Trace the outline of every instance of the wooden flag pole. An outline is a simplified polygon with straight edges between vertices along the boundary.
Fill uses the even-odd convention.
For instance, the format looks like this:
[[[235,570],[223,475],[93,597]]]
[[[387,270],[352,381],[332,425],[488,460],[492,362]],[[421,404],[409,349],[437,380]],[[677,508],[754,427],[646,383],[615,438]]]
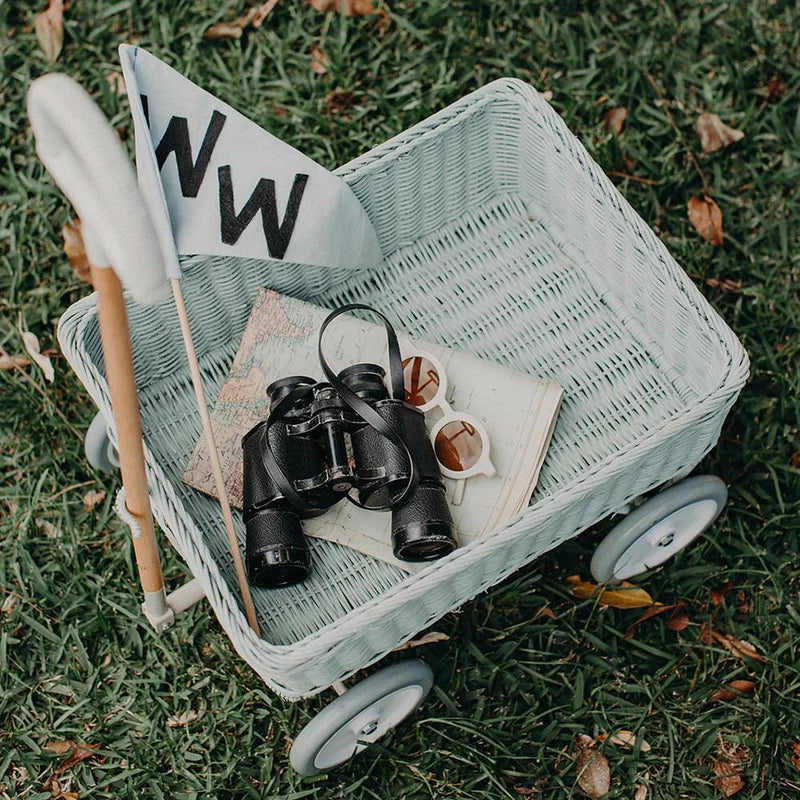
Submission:
[[[170,612],[166,602],[163,578],[148,489],[140,418],[127,316],[121,283],[113,268],[90,265],[91,282],[98,295],[98,316],[107,380],[119,445],[119,460],[125,494],[125,505],[137,523],[138,531],[134,530],[132,539],[138,571],[145,598],[146,611],[152,622],[160,619],[162,628],[169,622]]]
[[[223,518],[227,534],[229,548],[233,561],[246,614],[250,626],[256,635],[260,637],[260,631],[233,520],[224,480],[219,453],[215,439],[188,317],[180,280],[171,277],[170,281],[183,337],[186,353],[207,449]]]

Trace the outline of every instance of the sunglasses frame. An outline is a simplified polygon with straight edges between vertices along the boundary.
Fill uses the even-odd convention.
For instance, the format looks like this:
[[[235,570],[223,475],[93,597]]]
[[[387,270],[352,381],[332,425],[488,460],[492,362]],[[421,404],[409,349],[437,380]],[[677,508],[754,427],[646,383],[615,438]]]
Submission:
[[[437,408],[442,411],[443,416],[435,423],[430,433],[430,439],[435,451],[436,445],[436,438],[446,425],[455,422],[463,422],[473,427],[481,439],[482,451],[478,461],[466,470],[454,471],[448,468],[437,458],[441,472],[446,477],[456,480],[465,480],[480,474],[488,476],[493,476],[497,472],[490,458],[490,440],[486,429],[482,422],[470,414],[454,410],[447,400],[447,375],[440,360],[428,352],[413,349],[411,353],[402,357],[405,380],[405,362],[416,357],[429,361],[439,376],[439,387],[431,400],[414,407],[426,413]]]

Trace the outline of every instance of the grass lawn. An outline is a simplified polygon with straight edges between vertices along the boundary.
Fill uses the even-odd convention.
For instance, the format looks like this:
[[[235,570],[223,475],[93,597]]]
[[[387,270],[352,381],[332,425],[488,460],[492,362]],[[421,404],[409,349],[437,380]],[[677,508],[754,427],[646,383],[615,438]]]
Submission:
[[[95,409],[62,357],[54,352],[55,382],[47,383],[38,367],[0,372],[0,797],[62,798],[507,798],[580,796],[572,747],[576,736],[635,731],[651,748],[601,745],[612,772],[611,798],[631,798],[640,784],[658,799],[722,797],[713,765],[738,762],[744,783],[738,798],[790,798],[800,794],[800,299],[800,61],[800,8],[783,1],[578,3],[391,0],[385,16],[347,19],[292,0],[281,0],[263,26],[238,40],[203,41],[207,24],[239,14],[247,4],[218,0],[72,0],[66,16],[64,49],[55,67],[76,77],[88,88],[132,147],[127,100],[112,90],[119,42],[138,42],[288,142],[330,167],[341,164],[493,78],[510,74],[552,93],[552,103],[741,338],[752,359],[752,377],[701,471],[719,474],[730,484],[731,502],[714,528],[667,567],[643,577],[641,585],[662,603],[682,602],[692,625],[677,633],[665,627],[666,614],[642,623],[631,640],[623,636],[641,612],[607,609],[572,597],[564,580],[577,572],[588,578],[588,561],[602,531],[588,532],[436,624],[451,640],[426,647],[423,654],[437,673],[433,694],[415,718],[335,774],[303,781],[287,767],[287,752],[298,729],[329,697],[292,704],[270,694],[234,651],[205,603],[195,608],[159,639],[137,611],[139,596],[128,533],[110,509],[116,482],[93,472],[82,456],[82,435]],[[28,81],[50,69],[32,29],[38,2],[1,2],[0,93],[0,343],[9,354],[24,353],[18,325],[38,336],[44,349],[55,349],[55,324],[66,307],[86,293],[64,258],[59,231],[73,214],[36,159],[23,107]],[[725,244],[716,249],[701,240],[687,220],[686,201],[704,188],[698,167],[724,214]],[[742,142],[703,156],[693,125],[704,109],[747,133]],[[44,746],[65,739],[99,746],[94,755],[47,782],[65,758]],[[766,660],[744,659],[699,635],[706,621],[730,637],[751,643]],[[711,693],[734,680],[752,680],[753,690],[728,702],[714,702]],[[628,107],[623,135],[606,132],[603,117],[614,106]],[[327,75],[315,75],[309,67],[315,41],[328,57]],[[175,553],[167,553],[167,579],[178,582],[184,573]],[[81,497],[103,487],[108,497],[87,512]]]

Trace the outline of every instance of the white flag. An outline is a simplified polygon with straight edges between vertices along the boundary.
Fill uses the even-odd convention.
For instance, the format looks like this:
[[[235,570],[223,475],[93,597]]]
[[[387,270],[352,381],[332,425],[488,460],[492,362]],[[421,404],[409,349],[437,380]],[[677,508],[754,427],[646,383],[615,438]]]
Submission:
[[[347,183],[196,85],[142,48],[121,44],[119,51],[134,123],[138,182],[156,225],[171,277],[179,277],[178,254],[226,255],[279,260],[310,265],[351,268],[374,267],[382,258],[376,233],[366,213]]]

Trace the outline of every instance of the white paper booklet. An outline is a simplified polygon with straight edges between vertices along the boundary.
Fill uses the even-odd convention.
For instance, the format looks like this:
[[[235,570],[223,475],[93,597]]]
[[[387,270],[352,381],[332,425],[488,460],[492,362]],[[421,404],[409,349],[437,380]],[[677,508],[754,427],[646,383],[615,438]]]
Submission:
[[[550,382],[519,373],[467,353],[426,342],[400,338],[404,358],[419,350],[432,354],[442,362],[450,389],[449,399],[453,408],[479,418],[488,432],[495,476],[475,475],[466,481],[461,502],[454,506],[455,481],[444,479],[461,547],[520,512],[530,500],[551,438],[561,400],[562,388]],[[242,436],[257,423],[268,414],[267,386],[280,377],[303,374],[323,379],[317,356],[318,331],[329,310],[268,290],[259,291],[228,378],[213,407],[212,420],[231,506],[242,509]],[[343,544],[411,572],[421,567],[394,559],[392,554],[389,513],[363,510],[344,500],[321,516],[302,522],[307,534]],[[386,364],[386,340],[384,328],[348,315],[338,318],[325,333],[325,355],[335,372],[358,361]],[[216,495],[204,439],[199,439],[183,477],[185,483],[211,496]],[[427,413],[429,429],[434,425],[440,410]]]

